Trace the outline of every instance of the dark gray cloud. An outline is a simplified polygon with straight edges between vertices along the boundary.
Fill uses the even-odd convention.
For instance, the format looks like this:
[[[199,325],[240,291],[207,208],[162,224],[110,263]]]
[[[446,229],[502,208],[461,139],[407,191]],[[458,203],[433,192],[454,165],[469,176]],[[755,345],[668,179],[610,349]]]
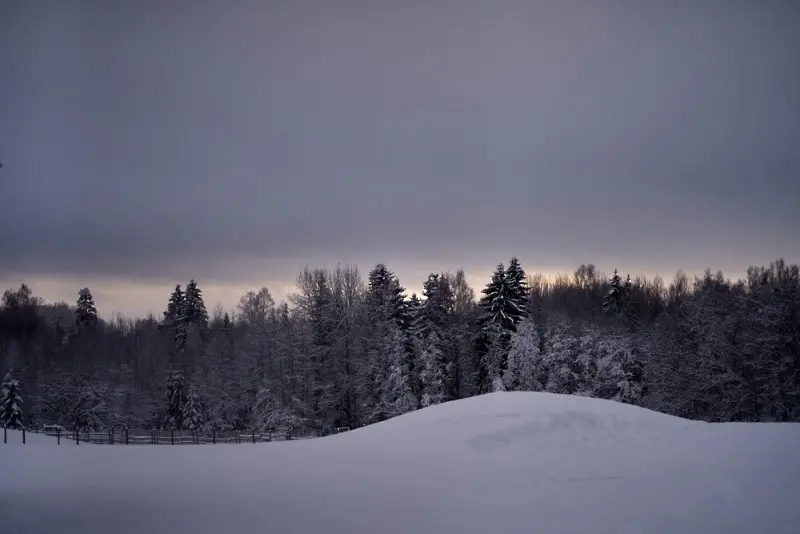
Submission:
[[[490,266],[516,253],[532,263],[573,266],[584,261],[633,264],[643,271],[712,267],[737,268],[782,256],[798,261],[800,137],[800,9],[792,2],[558,2],[554,1],[320,2],[14,2],[0,16],[0,179],[3,203],[0,217],[0,271],[55,276],[76,274],[155,280],[219,274],[224,265],[280,262],[290,258],[313,263],[394,261],[402,267],[428,257],[451,262],[439,268]]]

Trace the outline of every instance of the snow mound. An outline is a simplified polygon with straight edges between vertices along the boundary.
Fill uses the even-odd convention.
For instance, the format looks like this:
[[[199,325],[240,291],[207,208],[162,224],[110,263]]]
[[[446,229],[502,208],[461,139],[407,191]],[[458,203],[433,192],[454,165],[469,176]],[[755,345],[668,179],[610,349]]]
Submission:
[[[399,443],[415,441],[422,437],[438,444],[467,445],[478,450],[490,450],[512,446],[521,447],[552,445],[560,446],[574,442],[633,442],[703,424],[612,401],[548,393],[518,392],[499,392],[437,405],[328,439],[333,440],[354,441],[362,444],[379,442],[390,438],[397,444],[402,435],[408,438]]]
[[[709,424],[692,422],[609,401],[540,393],[497,393],[434,406],[375,425],[323,439],[256,444],[161,446],[0,446],[0,532],[122,533],[210,533],[243,531],[297,533],[319,532],[385,534],[420,532],[453,533],[504,533],[669,534],[746,533],[795,534],[800,520],[795,493],[800,484],[800,460],[796,453],[800,424]]]

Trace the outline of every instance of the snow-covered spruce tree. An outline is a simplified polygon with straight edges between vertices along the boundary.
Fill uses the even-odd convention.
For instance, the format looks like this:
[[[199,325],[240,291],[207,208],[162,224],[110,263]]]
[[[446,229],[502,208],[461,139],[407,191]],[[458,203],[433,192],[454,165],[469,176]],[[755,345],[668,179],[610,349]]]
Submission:
[[[98,321],[98,313],[91,293],[88,288],[84,288],[79,291],[79,296],[77,302],[76,313],[76,323],[79,329],[83,328],[92,327],[96,325]]]
[[[483,295],[479,303],[481,314],[478,319],[478,334],[476,342],[476,353],[479,361],[478,374],[476,380],[478,392],[488,392],[494,388],[493,381],[497,378],[501,379],[507,364],[508,346],[510,339],[510,334],[516,329],[516,325],[526,312],[527,302],[520,310],[520,303],[513,300],[520,295],[513,295],[509,283],[505,268],[501,262],[496,268],[489,283],[482,291]],[[514,274],[515,280],[518,275]]]
[[[517,326],[517,330],[511,335],[507,368],[503,376],[505,387],[507,391],[535,391],[542,388],[536,379],[536,368],[540,360],[540,344],[538,330],[530,319],[523,319]]]
[[[184,296],[180,284],[176,285],[169,299],[166,311],[163,313],[164,317],[164,325],[172,325],[180,321],[183,315],[184,303]]]
[[[479,300],[479,305],[482,310],[482,314],[479,320],[481,328],[486,328],[491,324],[500,326],[502,330],[511,331],[514,327],[514,315],[511,311],[510,296],[504,265],[499,263],[494,272],[490,281],[482,291],[483,297]]]
[[[165,405],[164,426],[168,429],[183,429],[183,420],[184,406],[186,402],[185,379],[183,372],[179,370],[168,370],[165,393]]]
[[[530,291],[527,282],[527,276],[518,259],[514,256],[510,261],[508,267],[505,272],[505,279],[508,295],[508,309],[507,313],[515,326],[524,318],[527,316],[528,303]]]
[[[489,282],[482,291],[483,295],[479,301],[479,314],[476,325],[478,329],[475,352],[477,360],[475,381],[477,393],[486,393],[493,389],[493,381],[501,371],[502,349],[502,339],[505,331],[511,328],[512,322],[507,316],[505,302],[507,295],[505,283],[505,268],[502,264],[498,264]]]
[[[186,323],[198,326],[203,328],[207,327],[209,316],[205,306],[201,291],[194,279],[187,284],[184,296],[183,317]]]
[[[454,298],[447,278],[439,274],[431,273],[423,285],[423,295],[425,299],[417,311],[415,319],[418,325],[417,330],[422,336],[426,336],[432,329],[441,334],[446,327],[454,304]]]
[[[609,283],[609,289],[602,302],[603,311],[610,315],[615,315],[621,313],[625,294],[625,289],[616,268],[612,277]]]
[[[404,290],[395,274],[383,264],[377,264],[370,272],[368,276],[368,287],[367,300],[370,307],[375,314],[374,319],[381,321],[391,318],[395,320],[399,326],[403,327],[407,326],[407,307]]]
[[[639,280],[633,281],[630,274],[627,274],[624,284],[622,286],[622,292],[621,315],[627,329],[630,334],[634,334],[642,328],[642,323],[644,309],[643,308],[647,298],[646,289],[643,281]]]
[[[360,381],[360,398],[366,412],[366,420],[372,422],[380,421],[398,415],[397,399],[402,397],[402,392],[396,388],[403,388],[402,379],[409,378],[413,355],[413,347],[408,343],[410,322],[403,289],[395,275],[383,264],[378,264],[369,272],[367,289],[363,308],[365,321],[364,342],[366,365]]]
[[[178,320],[173,324],[174,330],[173,332],[174,336],[174,354],[179,355],[184,353],[187,347],[189,326],[184,320]]]
[[[185,352],[187,343],[187,324],[185,314],[185,295],[181,288],[180,284],[177,284],[170,296],[161,326],[169,328],[173,335],[173,346],[172,355],[180,355]]]
[[[22,429],[23,402],[24,402],[20,385],[18,380],[14,379],[10,370],[0,386],[0,424],[6,428],[15,429]]]
[[[208,337],[208,328],[209,316],[200,290],[195,281],[191,280],[186,286],[182,319],[176,332],[176,345],[180,354],[181,336],[185,339],[184,348],[187,353],[184,358],[194,359],[202,350]]]
[[[196,387],[192,385],[189,389],[182,411],[182,418],[183,428],[190,431],[202,431],[205,427],[205,419],[201,400],[197,392]]]

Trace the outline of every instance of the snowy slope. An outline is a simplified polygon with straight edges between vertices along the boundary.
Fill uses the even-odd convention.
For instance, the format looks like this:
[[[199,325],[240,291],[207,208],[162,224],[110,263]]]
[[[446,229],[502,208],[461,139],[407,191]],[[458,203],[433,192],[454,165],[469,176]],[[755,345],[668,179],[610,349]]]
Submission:
[[[233,445],[163,446],[44,446],[0,445],[0,533],[218,533],[227,532],[328,533],[585,533],[590,534],[795,533],[800,531],[800,507],[796,496],[800,486],[800,424],[713,424],[695,423],[608,401],[538,393],[497,393],[436,406],[365,428],[319,440]]]

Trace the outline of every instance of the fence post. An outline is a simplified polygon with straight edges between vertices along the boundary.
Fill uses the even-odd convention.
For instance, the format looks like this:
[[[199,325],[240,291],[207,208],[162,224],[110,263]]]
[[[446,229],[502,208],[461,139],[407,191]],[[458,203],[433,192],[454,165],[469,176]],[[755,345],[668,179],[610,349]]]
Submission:
[[[170,440],[171,438],[171,444],[174,445],[174,429],[171,429]]]
[[[61,431],[59,428],[57,431],[57,445],[60,445],[60,439]]]
[[[216,427],[213,427],[212,430],[212,444],[216,444]]]
[[[75,437],[76,445],[79,445],[80,440],[79,435],[79,430],[77,429],[75,429]]]
[[[109,431],[109,444],[112,445],[113,445],[113,428],[110,428]]]
[[[26,430],[24,426],[22,429],[22,440],[23,444],[26,444]]]
[[[125,444],[128,445],[129,443],[129,432],[127,426],[125,429]]]
[[[4,443],[5,445],[7,442],[7,429],[5,425],[3,425]]]

